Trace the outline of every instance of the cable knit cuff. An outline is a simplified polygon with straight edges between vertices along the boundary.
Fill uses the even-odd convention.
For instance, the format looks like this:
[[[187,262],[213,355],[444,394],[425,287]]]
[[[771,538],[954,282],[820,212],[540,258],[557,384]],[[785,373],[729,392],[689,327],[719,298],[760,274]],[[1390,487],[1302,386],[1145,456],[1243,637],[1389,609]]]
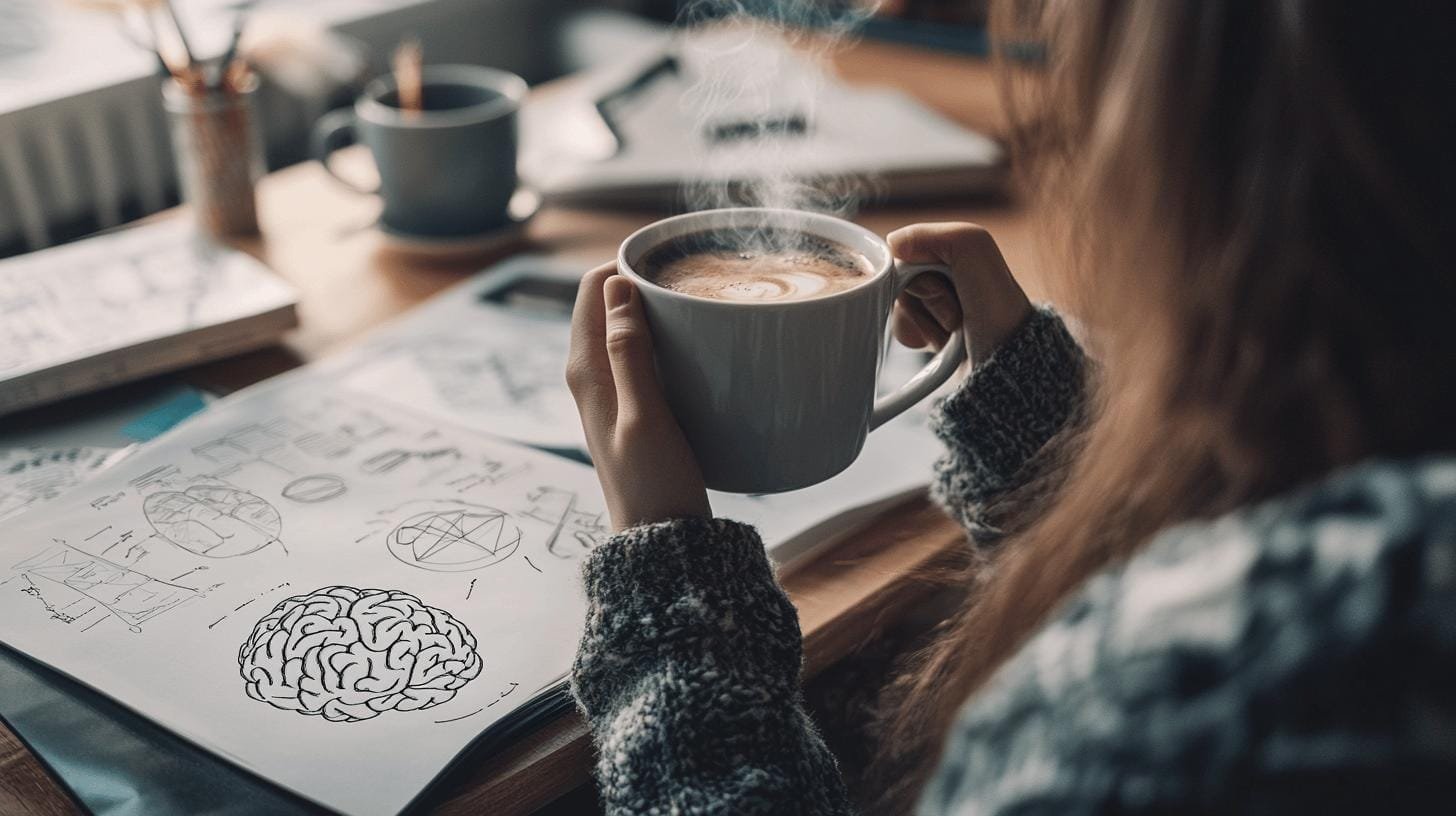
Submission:
[[[698,662],[711,654],[727,665],[756,665],[788,687],[795,687],[801,659],[801,638],[796,611],[777,583],[758,532],[749,525],[723,519],[692,518],[639,526],[613,536],[590,555],[583,568],[589,608],[586,627],[574,672],[577,697],[587,707],[613,693],[614,687],[643,666],[683,660]]]
[[[718,587],[726,580],[773,581],[772,570],[759,535],[753,526],[725,519],[683,518],[630,528],[611,537],[590,554],[583,569],[589,599],[596,601],[612,594],[617,586],[630,585],[635,595],[663,598],[681,593],[684,588],[693,586]]]
[[[974,485],[973,494],[962,499],[978,499],[1007,490],[1023,465],[1062,428],[1084,399],[1086,358],[1081,348],[1068,332],[1060,317],[1049,307],[1040,307],[953,393],[936,406],[931,426],[951,452],[948,464],[966,485]]]

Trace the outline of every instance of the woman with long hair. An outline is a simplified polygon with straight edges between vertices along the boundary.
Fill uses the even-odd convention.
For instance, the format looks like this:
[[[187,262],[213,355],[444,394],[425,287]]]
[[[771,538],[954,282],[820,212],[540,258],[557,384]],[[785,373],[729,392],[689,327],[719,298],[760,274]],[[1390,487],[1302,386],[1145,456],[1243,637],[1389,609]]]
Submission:
[[[1001,22],[1040,34],[1047,60],[1037,76],[1009,67],[1042,209],[1054,215],[1063,258],[1053,288],[1060,313],[1074,316],[1085,352],[1053,309],[1029,304],[987,232],[971,225],[916,225],[890,236],[899,258],[949,264],[949,284],[917,283],[895,307],[895,335],[911,347],[936,346],[961,325],[972,361],[966,380],[938,406],[934,426],[946,448],[932,493],[967,531],[975,568],[965,603],[889,691],[897,706],[878,749],[883,765],[899,770],[880,805],[929,813],[1354,811],[1456,801],[1456,320],[1453,71],[1446,31],[1408,2],[1369,7],[1312,0],[1171,3],[1160,0],[1075,0],[997,11]],[[597,741],[600,791],[609,812],[840,813],[851,809],[844,781],[801,704],[798,624],[751,527],[712,516],[696,464],[661,395],[639,297],[609,266],[583,278],[568,373],[617,532],[585,565],[590,611],[573,685]]]

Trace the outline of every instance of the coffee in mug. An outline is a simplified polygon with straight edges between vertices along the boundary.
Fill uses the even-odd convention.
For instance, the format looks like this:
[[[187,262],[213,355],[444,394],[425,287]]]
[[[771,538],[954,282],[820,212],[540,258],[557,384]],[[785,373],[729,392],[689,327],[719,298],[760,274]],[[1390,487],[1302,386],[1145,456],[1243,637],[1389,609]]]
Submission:
[[[848,467],[860,453],[868,433],[930,394],[953,375],[965,356],[959,329],[920,373],[893,392],[876,399],[878,373],[894,299],[916,275],[946,271],[942,266],[905,264],[894,259],[884,239],[861,226],[830,216],[784,209],[736,208],[689,213],[657,222],[631,235],[618,250],[618,270],[637,285],[650,331],[664,395],[698,461],[708,488],[739,493],[777,493],[819,483]]]
[[[794,230],[768,228],[740,234],[729,231],[707,231],[691,233],[667,241],[650,251],[642,260],[642,274],[656,285],[688,295],[737,302],[782,302],[825,296],[860,285],[870,279],[872,270],[867,259],[837,241]]]

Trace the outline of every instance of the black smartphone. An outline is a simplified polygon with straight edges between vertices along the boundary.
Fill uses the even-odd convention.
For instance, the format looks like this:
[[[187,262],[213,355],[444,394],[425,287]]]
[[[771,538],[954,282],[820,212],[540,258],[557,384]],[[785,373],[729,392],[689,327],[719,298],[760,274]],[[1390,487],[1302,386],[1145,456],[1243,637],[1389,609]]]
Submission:
[[[577,282],[568,279],[522,276],[503,285],[481,293],[481,300],[516,309],[552,315],[569,317],[572,311],[578,286]]]

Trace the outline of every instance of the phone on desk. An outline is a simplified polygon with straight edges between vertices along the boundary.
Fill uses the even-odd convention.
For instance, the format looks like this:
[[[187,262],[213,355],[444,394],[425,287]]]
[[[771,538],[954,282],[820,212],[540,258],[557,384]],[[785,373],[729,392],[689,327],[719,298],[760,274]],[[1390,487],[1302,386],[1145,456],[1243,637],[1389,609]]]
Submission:
[[[567,278],[526,275],[509,280],[480,294],[480,300],[514,309],[546,315],[569,317],[573,309],[578,283]]]

